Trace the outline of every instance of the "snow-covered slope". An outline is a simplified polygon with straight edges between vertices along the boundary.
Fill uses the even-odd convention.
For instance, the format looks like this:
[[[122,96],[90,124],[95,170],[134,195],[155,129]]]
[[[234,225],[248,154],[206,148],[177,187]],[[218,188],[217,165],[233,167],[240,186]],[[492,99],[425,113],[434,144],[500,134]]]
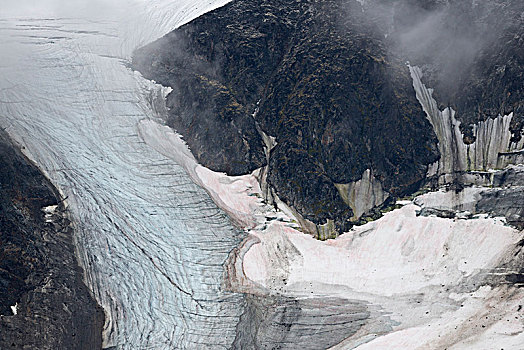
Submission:
[[[0,124],[60,189],[76,222],[77,242],[88,285],[106,311],[107,320],[104,331],[105,346],[116,346],[123,349],[152,348],[226,348],[233,342],[239,317],[243,310],[242,296],[221,290],[223,265],[229,253],[242,239],[241,233],[234,229],[223,212],[217,208],[203,189],[193,183],[181,166],[144,143],[137,130],[141,120],[156,117],[149,101],[159,94],[158,88],[126,68],[125,63],[135,47],[162,35],[177,26],[228,1],[112,1],[112,6],[96,7],[98,2],[79,1],[60,7],[54,1],[42,2],[42,10],[30,12],[32,5],[0,14]]]
[[[301,300],[339,298],[340,306],[357,301],[362,302],[369,316],[357,331],[332,349],[491,349],[494,344],[505,349],[519,349],[524,337],[523,315],[521,305],[524,293],[520,288],[504,282],[505,276],[514,272],[514,268],[504,264],[522,255],[518,244],[522,237],[522,232],[504,225],[504,220],[482,216],[469,220],[416,216],[420,206],[410,204],[386,214],[378,220],[356,228],[336,239],[322,242],[295,230],[283,222],[275,221],[264,227],[253,230],[238,253],[233,272],[234,286],[239,290],[248,290],[291,297]],[[416,203],[440,204],[445,206],[448,201],[442,193],[430,193],[416,199]],[[464,206],[468,206],[474,192],[465,196]],[[454,198],[457,205],[461,198]]]

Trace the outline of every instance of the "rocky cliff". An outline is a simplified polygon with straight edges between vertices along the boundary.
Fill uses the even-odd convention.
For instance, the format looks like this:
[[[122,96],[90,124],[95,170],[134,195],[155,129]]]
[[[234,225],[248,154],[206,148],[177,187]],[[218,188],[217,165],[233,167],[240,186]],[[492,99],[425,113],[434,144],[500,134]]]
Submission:
[[[198,160],[211,169],[235,175],[250,171],[265,165],[264,146],[260,131],[275,138],[276,146],[271,150],[267,180],[280,198],[306,218],[318,224],[324,224],[330,218],[340,228],[370,208],[360,203],[363,199],[349,195],[346,189],[367,174],[371,175],[381,190],[395,196],[409,193],[418,187],[424,179],[428,164],[438,160],[436,139],[415,96],[408,69],[400,59],[389,56],[374,26],[365,20],[357,2],[342,3],[338,1],[237,1],[199,18],[136,52],[133,64],[146,77],[173,88],[166,100],[170,109],[168,123],[183,135]],[[380,193],[375,205],[381,205],[388,196]]]
[[[39,171],[13,146],[2,131],[0,135],[0,312],[0,349],[100,349],[102,345],[102,328],[104,321],[103,311],[96,303],[82,280],[83,272],[78,266],[74,251],[72,232],[65,210],[60,202],[58,193]]]
[[[518,151],[522,122],[522,68],[520,3],[495,1],[480,5],[474,1],[368,1],[314,0],[276,1],[247,0],[233,2],[195,20],[136,52],[132,65],[145,76],[173,89],[167,98],[168,124],[182,134],[198,160],[207,167],[233,175],[243,174],[265,166],[267,182],[275,195],[306,219],[318,225],[334,223],[334,231],[339,231],[388,204],[391,199],[413,193],[432,175],[444,176],[456,172],[487,169],[493,164],[500,166],[516,162],[515,157],[500,160],[499,153]],[[502,135],[497,145],[489,142],[494,131]],[[503,121],[494,122],[487,119],[511,115]],[[274,142],[268,146],[268,135]]]

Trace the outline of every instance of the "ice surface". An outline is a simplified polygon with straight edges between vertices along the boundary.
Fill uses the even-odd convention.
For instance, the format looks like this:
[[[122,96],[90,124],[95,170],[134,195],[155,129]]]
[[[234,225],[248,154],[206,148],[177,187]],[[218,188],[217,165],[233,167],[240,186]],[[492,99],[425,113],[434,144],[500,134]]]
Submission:
[[[511,142],[510,124],[513,117],[513,113],[503,116],[494,116],[473,126],[473,133],[476,141],[467,146],[463,141],[463,135],[460,130],[460,122],[456,120],[454,110],[449,107],[443,110],[439,110],[437,101],[432,96],[433,90],[425,86],[422,81],[422,70],[417,67],[410,67],[413,84],[418,99],[434,129],[439,142],[439,148],[441,159],[429,167],[428,175],[435,175],[444,176],[444,182],[448,182],[445,177],[456,172],[469,171],[488,171],[492,169],[502,169],[511,164],[520,164],[524,162],[524,158],[519,152],[524,146],[524,138],[517,143]]]
[[[29,6],[0,13],[0,124],[47,175],[62,193],[76,224],[76,239],[87,282],[106,312],[107,320],[104,331],[104,347],[115,346],[122,349],[227,348],[234,342],[236,324],[243,309],[243,296],[222,290],[223,264],[229,253],[243,239],[243,233],[233,228],[225,214],[217,208],[203,189],[192,182],[182,165],[153,149],[138,135],[141,120],[157,117],[150,98],[159,94],[158,87],[127,68],[125,64],[133,49],[166,33],[173,28],[227,2],[203,0],[165,1],[121,1],[99,10],[87,1],[77,1],[78,6],[45,6],[46,1],[41,2],[42,13]],[[81,4],[91,7],[82,11]]]
[[[522,232],[504,225],[500,219],[483,216],[470,220],[449,219],[417,216],[416,212],[422,208],[405,200],[402,207],[386,214],[379,220],[357,227],[334,240],[319,241],[294,229],[283,221],[274,221],[265,226],[254,229],[239,250],[235,270],[236,288],[298,298],[340,298],[341,302],[360,301],[366,304],[371,316],[357,332],[332,349],[490,349],[495,345],[507,349],[520,349],[524,331],[520,306],[524,293],[520,288],[505,284],[489,284],[488,276],[508,274],[512,271],[499,268],[506,261],[513,259],[515,247],[522,238]],[[470,205],[480,188],[470,188],[464,195],[451,198],[444,192],[432,192],[416,198],[414,203],[447,209],[462,209]]]

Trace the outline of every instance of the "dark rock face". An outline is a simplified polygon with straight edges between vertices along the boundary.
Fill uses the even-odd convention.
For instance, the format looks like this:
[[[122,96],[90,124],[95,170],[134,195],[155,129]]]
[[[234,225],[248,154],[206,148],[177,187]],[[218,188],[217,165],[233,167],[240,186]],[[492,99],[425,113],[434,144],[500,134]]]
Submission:
[[[59,204],[57,193],[43,175],[18,152],[2,132],[0,136],[0,316],[0,349],[96,349],[102,346],[102,329],[104,321],[103,312],[91,296],[82,279],[83,273],[76,261],[69,222],[60,208],[44,217],[43,207]],[[17,314],[13,315],[11,307],[17,304]]]
[[[524,187],[512,188],[489,191],[482,194],[482,198],[477,205],[477,211],[482,212],[489,213],[495,216],[502,216],[506,217],[507,223],[520,229],[524,229]]]
[[[522,82],[524,78],[524,15],[524,1],[488,0],[484,1],[464,0],[369,0],[368,10],[379,9],[377,16],[389,26],[388,44],[391,49],[422,68],[426,85],[435,89],[434,95],[441,105],[441,109],[450,105],[457,113],[457,119],[462,122],[461,128],[465,135],[464,139],[465,143],[475,142],[470,125],[484,120],[513,112],[514,116],[512,123],[513,141],[520,141],[524,120],[524,90]]]
[[[499,187],[486,191],[481,194],[481,198],[476,206],[476,211],[484,213],[489,213],[494,216],[502,216],[506,218],[508,224],[516,227],[521,230],[524,229],[524,166],[514,166],[495,174],[494,179],[494,186]]]
[[[500,172],[494,174],[493,186],[498,187],[513,187],[520,186],[524,187],[524,166],[512,166]]]
[[[424,216],[429,216],[433,215],[445,218],[471,219],[475,214],[488,214],[493,217],[505,217],[507,224],[520,230],[524,229],[524,165],[518,165],[509,167],[493,174],[491,188],[477,188],[478,193],[468,197],[468,194],[462,192],[470,190],[466,186],[453,184],[447,188],[452,194],[451,199],[435,204],[426,205],[423,199],[416,199],[414,203],[422,207],[417,215]]]
[[[258,129],[276,138],[277,145],[271,152],[268,181],[283,201],[292,206],[307,219],[322,224],[328,219],[334,219],[338,228],[342,228],[353,213],[333,185],[359,180],[366,169],[370,169],[386,191],[396,196],[409,193],[417,189],[424,179],[428,164],[438,159],[435,136],[415,96],[408,69],[402,61],[389,54],[380,31],[363,16],[360,4],[355,1],[314,1],[310,0],[272,1],[251,0],[234,2],[199,18],[136,52],[132,65],[146,77],[174,89],[168,97],[169,124],[182,134],[198,160],[207,167],[234,175],[248,172],[265,164],[263,142]]]

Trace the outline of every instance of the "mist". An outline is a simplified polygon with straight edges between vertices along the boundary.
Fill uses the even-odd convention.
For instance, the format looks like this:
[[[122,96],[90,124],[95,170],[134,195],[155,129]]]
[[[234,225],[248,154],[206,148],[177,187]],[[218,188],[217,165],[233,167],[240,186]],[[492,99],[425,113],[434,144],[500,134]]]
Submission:
[[[130,3],[137,2],[137,0],[1,0],[0,18],[13,18],[48,17],[53,18],[75,16],[89,14],[94,14],[109,11],[125,3]]]
[[[510,24],[508,12],[512,5],[496,0],[485,0],[481,1],[471,0],[369,0],[363,2],[363,14],[383,35],[390,54],[401,58],[423,68],[431,86],[439,91],[444,103],[449,103],[462,87],[475,73],[476,64],[482,56],[489,54],[498,39]]]

